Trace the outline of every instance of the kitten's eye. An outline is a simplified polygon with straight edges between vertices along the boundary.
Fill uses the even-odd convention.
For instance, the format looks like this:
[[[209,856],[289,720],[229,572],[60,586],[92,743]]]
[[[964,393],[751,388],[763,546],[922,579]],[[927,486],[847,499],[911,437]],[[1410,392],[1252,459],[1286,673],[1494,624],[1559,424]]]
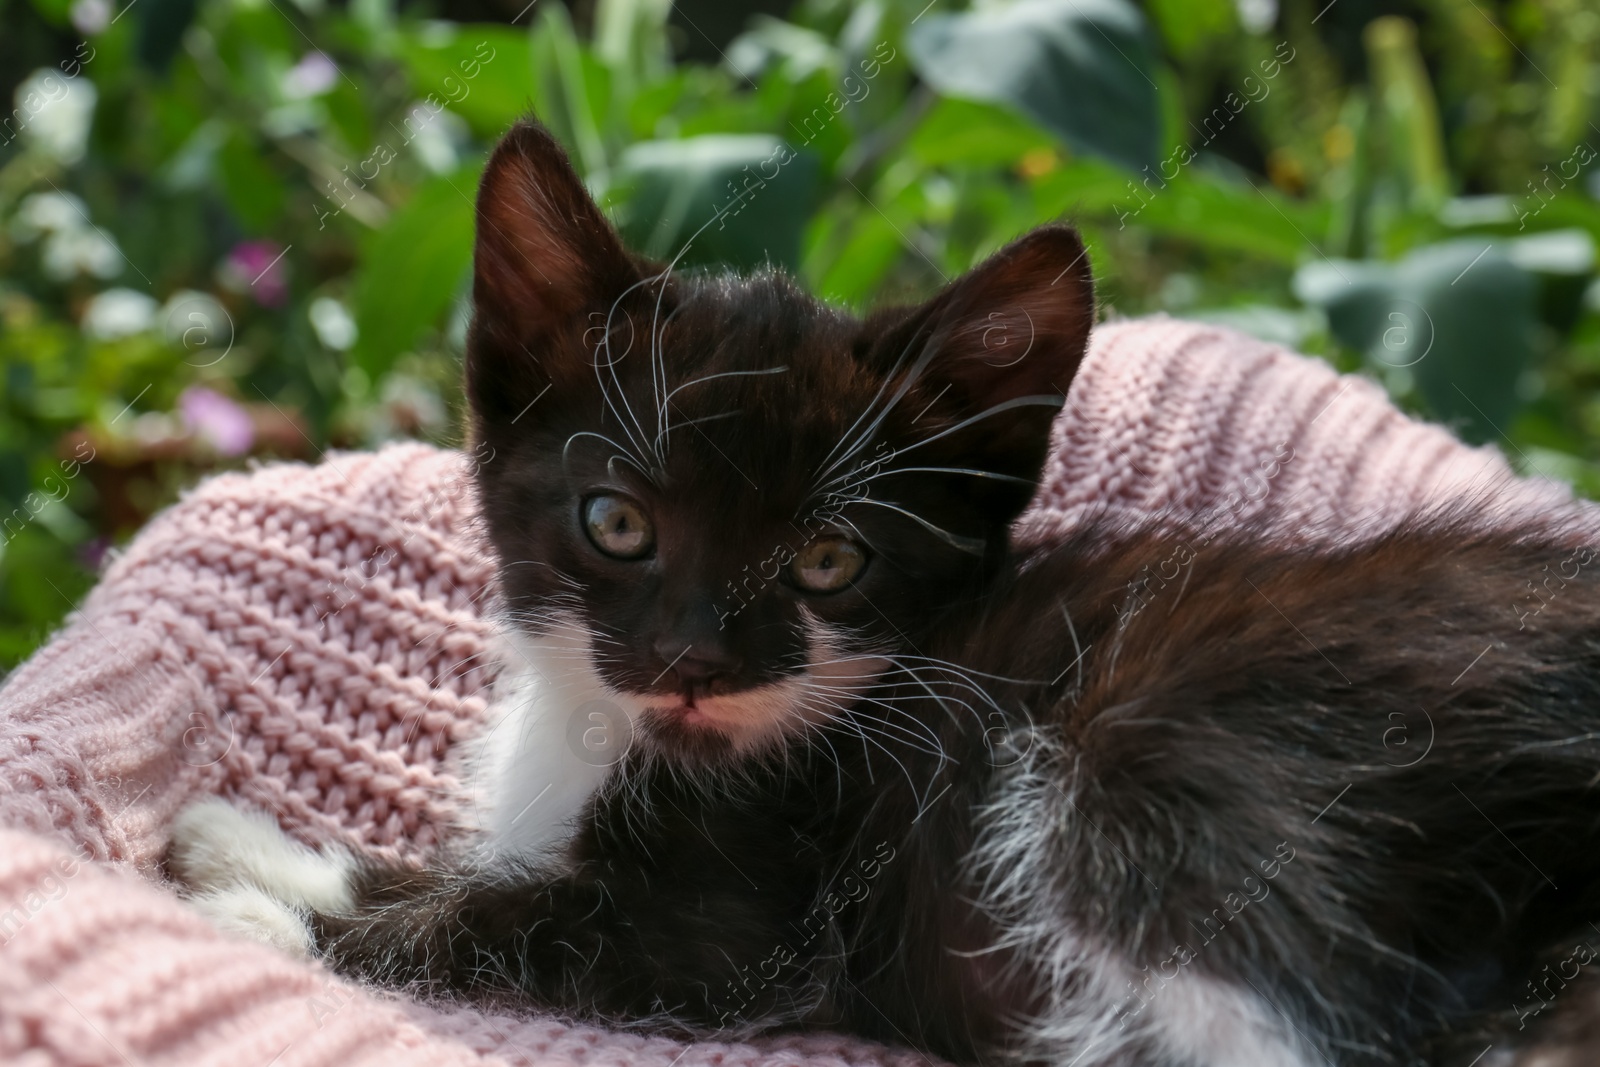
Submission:
[[[845,537],[830,536],[815,539],[797,554],[790,567],[792,578],[799,587],[809,592],[826,593],[839,591],[853,582],[866,563],[865,553],[857,543]]]
[[[604,554],[621,559],[637,559],[649,554],[654,544],[653,527],[640,506],[628,498],[616,495],[601,495],[589,499],[584,505],[584,523],[587,534],[593,544]]]

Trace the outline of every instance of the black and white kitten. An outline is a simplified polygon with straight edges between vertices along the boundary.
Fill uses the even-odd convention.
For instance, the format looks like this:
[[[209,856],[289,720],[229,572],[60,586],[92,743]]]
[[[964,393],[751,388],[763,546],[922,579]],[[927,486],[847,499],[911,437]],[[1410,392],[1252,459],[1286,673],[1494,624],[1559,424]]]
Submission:
[[[513,994],[574,1014],[729,1037],[787,1024],[838,1028],[969,1062],[1185,1067],[1510,1062],[1521,1037],[1582,1005],[1600,910],[1600,609],[1574,525],[1548,518],[1502,534],[1439,514],[1360,546],[1279,548],[1248,530],[1225,536],[1086,526],[1061,545],[1014,549],[1007,530],[1036,488],[1053,415],[1083,354],[1094,303],[1081,243],[1055,226],[1025,236],[921,306],[857,320],[810,299],[781,277],[688,278],[628,255],[549,136],[531,124],[514,129],[492,158],[482,186],[468,381],[476,436],[492,457],[478,477],[514,634],[494,725],[476,751],[484,825],[472,849],[424,870],[388,868],[290,845],[267,823],[213,802],[180,818],[169,864],[218,920],[382,983]],[[1518,609],[1534,579],[1552,596],[1537,614]],[[1175,559],[1173,578],[1129,581]]]

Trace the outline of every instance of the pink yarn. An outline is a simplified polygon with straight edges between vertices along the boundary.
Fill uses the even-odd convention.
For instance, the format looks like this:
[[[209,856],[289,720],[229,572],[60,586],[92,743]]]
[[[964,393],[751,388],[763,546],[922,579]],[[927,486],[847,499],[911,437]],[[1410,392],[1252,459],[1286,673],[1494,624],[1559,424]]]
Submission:
[[[388,855],[420,856],[450,833],[463,796],[450,757],[484,717],[493,666],[483,605],[492,594],[493,565],[478,530],[464,456],[413,444],[212,478],[161,515],[114,561],[78,613],[0,690],[0,1062],[34,1065],[214,1064],[285,1067],[429,1064],[800,1065],[830,1067],[926,1063],[924,1057],[828,1035],[686,1045],[480,1006],[428,1004],[352,986],[314,965],[222,937],[177,901],[158,869],[173,814],[194,797],[215,792],[273,810],[293,833]],[[1159,319],[1102,325],[1058,423],[1045,485],[1021,532],[1044,537],[1099,510],[1145,520],[1166,512],[1229,521],[1251,513],[1288,537],[1365,535],[1382,529],[1415,506],[1495,487],[1502,510],[1555,509],[1570,497],[1551,483],[1515,481],[1501,457],[1401,415],[1370,381],[1338,377],[1323,364],[1220,329]]]

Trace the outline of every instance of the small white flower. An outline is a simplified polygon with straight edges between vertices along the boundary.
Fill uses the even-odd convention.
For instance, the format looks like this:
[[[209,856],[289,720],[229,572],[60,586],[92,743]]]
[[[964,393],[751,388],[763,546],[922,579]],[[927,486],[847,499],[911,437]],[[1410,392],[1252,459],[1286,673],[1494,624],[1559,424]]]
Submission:
[[[155,325],[159,304],[148,295],[126,288],[113,288],[97,294],[89,303],[79,324],[84,332],[97,339],[112,340],[137,334],[150,329]]]
[[[102,279],[112,279],[122,272],[124,265],[122,254],[114,240],[101,230],[85,226],[79,229],[54,232],[44,244],[41,261],[44,272],[55,281],[68,281],[82,273]]]
[[[210,366],[221,360],[231,349],[235,329],[231,317],[223,306],[209,293],[185,288],[174,293],[162,304],[159,314],[162,334],[169,343],[182,348],[194,358],[187,361],[196,366]]]
[[[423,380],[402,373],[392,375],[384,380],[380,392],[380,402],[367,435],[373,443],[440,432],[447,425],[448,413],[435,388]]]
[[[452,172],[458,166],[462,148],[470,139],[470,130],[463,119],[446,109],[433,110],[420,103],[413,106],[407,116],[405,127],[408,145],[426,169],[435,174]]]
[[[109,0],[74,0],[70,9],[70,18],[75,28],[86,36],[94,36],[102,32],[109,26],[111,15],[111,5]]]
[[[32,194],[22,200],[13,218],[11,231],[18,241],[30,241],[48,233],[76,230],[88,226],[87,206],[81,198],[72,193],[51,192]]]
[[[1278,12],[1278,0],[1236,0],[1236,10],[1240,21],[1246,31],[1255,34],[1265,33],[1276,23]]]
[[[85,76],[70,78],[51,68],[41,68],[33,73],[18,86],[15,93],[16,111],[21,121],[20,133],[30,144],[64,165],[75,165],[84,156],[98,94],[92,82]]]
[[[308,318],[320,342],[327,348],[339,351],[347,350],[353,345],[358,335],[356,323],[342,303],[333,298],[324,296],[313,300],[308,309]]]
[[[430,49],[444,48],[455,41],[459,34],[458,24],[447,20],[431,19],[422,22],[418,29],[418,37],[423,46]]]
[[[177,437],[182,433],[183,428],[177,417],[169,413],[163,412],[147,411],[140,414],[132,420],[128,435],[137,441],[148,445],[162,443]]]

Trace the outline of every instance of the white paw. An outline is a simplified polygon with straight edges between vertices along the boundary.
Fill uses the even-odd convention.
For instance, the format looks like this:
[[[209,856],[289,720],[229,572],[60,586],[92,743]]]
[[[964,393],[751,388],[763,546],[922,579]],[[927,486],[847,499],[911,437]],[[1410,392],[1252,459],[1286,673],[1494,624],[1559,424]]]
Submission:
[[[252,885],[238,885],[225,888],[203,890],[189,898],[189,904],[204,915],[223,933],[267,944],[297,957],[308,958],[312,955],[313,941],[305,913],[290,906]]]
[[[311,939],[304,920],[310,912],[337,913],[353,908],[351,877],[355,865],[348,855],[336,850],[316,851],[287,837],[270,815],[238,809],[215,797],[185,807],[174,820],[168,866],[173,876],[186,886],[194,905],[222,928],[305,956],[310,951]]]

